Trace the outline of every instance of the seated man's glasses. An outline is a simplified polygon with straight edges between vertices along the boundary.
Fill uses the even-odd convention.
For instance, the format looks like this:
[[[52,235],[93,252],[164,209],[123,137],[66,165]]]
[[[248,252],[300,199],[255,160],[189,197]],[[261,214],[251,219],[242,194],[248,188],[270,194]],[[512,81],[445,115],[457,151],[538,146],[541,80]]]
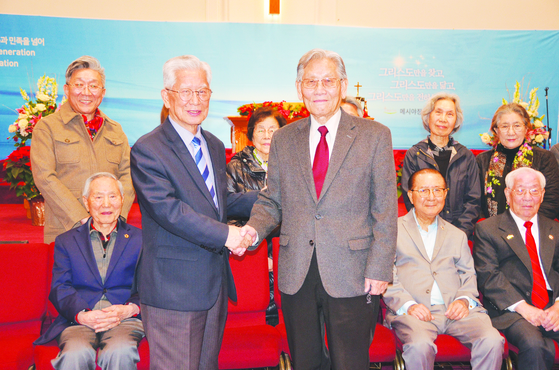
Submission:
[[[421,188],[423,189],[411,190],[413,192],[417,192],[420,196],[421,198],[425,198],[429,197],[429,194],[432,193],[434,197],[438,198],[443,197],[446,193],[448,189],[442,188],[431,188],[433,189],[425,188]]]
[[[511,190],[517,195],[520,196],[524,196],[525,194],[529,194],[530,196],[537,197],[541,195],[542,193],[542,189],[536,188],[530,189],[516,188]]]

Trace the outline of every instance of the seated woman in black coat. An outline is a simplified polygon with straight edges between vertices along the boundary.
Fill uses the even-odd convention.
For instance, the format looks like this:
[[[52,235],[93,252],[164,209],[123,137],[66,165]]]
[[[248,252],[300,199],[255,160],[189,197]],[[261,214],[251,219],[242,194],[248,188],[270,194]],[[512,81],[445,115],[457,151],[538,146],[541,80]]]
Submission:
[[[286,125],[286,121],[282,114],[272,107],[262,107],[255,110],[249,120],[247,128],[247,138],[253,142],[254,146],[247,146],[242,150],[233,156],[227,166],[228,182],[228,190],[235,193],[253,190],[260,190],[266,185],[266,175],[268,168],[268,159],[273,132]],[[235,220],[235,225],[242,226],[249,220]]]
[[[266,176],[268,168],[268,159],[273,132],[286,125],[286,121],[282,114],[272,107],[262,107],[255,110],[249,120],[247,128],[247,138],[253,142],[254,146],[247,146],[242,150],[233,156],[227,166],[228,184],[228,191],[236,193],[241,192],[246,192],[252,190],[261,190],[266,184]],[[277,308],[273,300],[273,296],[272,247],[271,238],[279,235],[279,228],[271,233],[267,238],[268,244],[268,265],[270,273],[270,304],[267,310],[266,317],[267,322],[272,325],[277,324]],[[243,226],[249,219],[229,219],[228,223],[238,226]]]
[[[546,177],[546,184],[544,198],[539,210],[540,214],[552,219],[557,217],[559,210],[559,168],[554,156],[551,152],[529,144],[526,140],[526,136],[531,127],[530,119],[526,110],[520,105],[516,103],[509,103],[500,107],[495,113],[492,120],[490,130],[497,137],[496,146],[492,149],[479,154],[476,159],[480,172],[482,188],[482,216],[487,218],[504,212],[508,208],[504,192],[506,186],[504,179],[509,172],[520,167],[530,167],[541,172]]]

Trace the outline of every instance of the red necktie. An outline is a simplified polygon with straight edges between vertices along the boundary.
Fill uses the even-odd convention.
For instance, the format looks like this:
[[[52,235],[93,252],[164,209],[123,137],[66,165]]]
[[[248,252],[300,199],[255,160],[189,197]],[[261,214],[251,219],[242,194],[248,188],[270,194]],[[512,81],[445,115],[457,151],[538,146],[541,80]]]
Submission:
[[[526,228],[526,244],[531,260],[533,279],[533,288],[531,297],[533,305],[541,309],[542,309],[549,303],[549,298],[544,277],[542,272],[538,255],[535,241],[531,231],[532,222],[528,221],[523,224]]]
[[[313,175],[317,194],[317,198],[319,198],[323,185],[326,174],[328,168],[329,160],[329,152],[328,145],[326,139],[326,134],[328,133],[328,129],[324,126],[319,126],[318,131],[320,132],[321,136],[320,140],[316,149],[313,165]]]

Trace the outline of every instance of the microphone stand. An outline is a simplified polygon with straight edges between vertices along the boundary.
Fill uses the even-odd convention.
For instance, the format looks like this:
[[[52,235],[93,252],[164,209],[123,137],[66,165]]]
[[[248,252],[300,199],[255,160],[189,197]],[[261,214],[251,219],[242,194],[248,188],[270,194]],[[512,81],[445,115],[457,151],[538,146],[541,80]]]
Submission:
[[[547,126],[548,136],[547,143],[550,150],[551,147],[551,129],[549,125],[549,119],[548,100],[548,93],[549,87],[546,87],[545,89],[546,103],[546,110]]]

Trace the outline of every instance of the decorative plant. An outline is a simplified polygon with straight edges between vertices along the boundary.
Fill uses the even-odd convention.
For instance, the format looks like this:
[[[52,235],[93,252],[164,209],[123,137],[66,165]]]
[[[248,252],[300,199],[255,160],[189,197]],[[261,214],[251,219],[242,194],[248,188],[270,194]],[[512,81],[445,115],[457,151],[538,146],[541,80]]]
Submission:
[[[278,102],[267,101],[262,103],[256,103],[246,104],[241,106],[237,108],[238,113],[242,116],[246,116],[250,119],[251,116],[254,111],[255,110],[262,107],[270,106],[276,109],[287,119],[304,118],[309,116],[309,113],[303,103],[288,103],[284,101]]]
[[[533,88],[529,93],[527,88],[525,95],[521,95],[522,86],[517,80],[516,82],[512,102],[520,105],[525,108],[530,118],[531,126],[528,130],[526,137],[529,144],[533,146],[538,146],[542,147],[548,138],[549,134],[546,129],[543,123],[543,119],[545,115],[538,116],[538,109],[540,104],[537,95],[538,88]],[[480,134],[481,140],[486,144],[495,147],[498,143],[498,138],[493,132]],[[505,99],[503,98],[502,103],[504,105],[510,103]],[[527,94],[528,101],[525,100]]]
[[[34,100],[29,97],[25,90],[20,88],[21,95],[25,102],[21,108],[16,109],[18,116],[14,123],[8,127],[8,131],[14,135],[7,140],[13,140],[15,149],[4,162],[3,166],[5,171],[5,175],[4,180],[10,184],[10,189],[15,189],[17,196],[22,196],[31,199],[41,195],[35,185],[32,174],[30,160],[30,148],[27,144],[27,141],[32,139],[33,130],[37,122],[42,118],[54,113],[57,109],[57,84],[56,79],[44,75],[37,81],[37,90]]]

